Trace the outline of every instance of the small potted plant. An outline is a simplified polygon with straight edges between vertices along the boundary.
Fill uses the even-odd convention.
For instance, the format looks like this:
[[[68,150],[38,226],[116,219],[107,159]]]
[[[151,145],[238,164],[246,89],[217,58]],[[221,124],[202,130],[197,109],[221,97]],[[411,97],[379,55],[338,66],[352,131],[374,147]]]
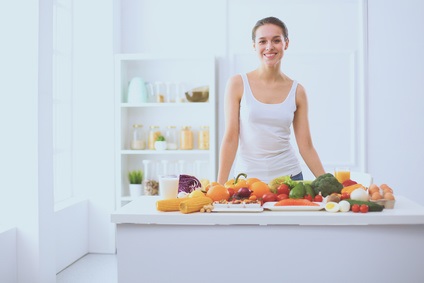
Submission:
[[[143,171],[141,170],[133,170],[128,173],[129,182],[129,186],[130,196],[133,197],[137,197],[141,195],[142,195],[142,187],[143,175]]]
[[[156,150],[166,150],[167,146],[167,143],[164,137],[165,136],[159,135],[161,136],[158,136],[154,144]]]

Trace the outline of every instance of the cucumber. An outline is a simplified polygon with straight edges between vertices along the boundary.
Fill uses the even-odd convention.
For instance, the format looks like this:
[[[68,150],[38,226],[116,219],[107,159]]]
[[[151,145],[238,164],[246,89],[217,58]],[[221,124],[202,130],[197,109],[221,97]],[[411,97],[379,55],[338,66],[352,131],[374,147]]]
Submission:
[[[353,204],[357,204],[360,205],[364,204],[368,205],[369,209],[369,212],[381,212],[384,208],[384,206],[376,203],[375,202],[367,201],[363,201],[348,199],[344,199],[349,202],[352,207]]]

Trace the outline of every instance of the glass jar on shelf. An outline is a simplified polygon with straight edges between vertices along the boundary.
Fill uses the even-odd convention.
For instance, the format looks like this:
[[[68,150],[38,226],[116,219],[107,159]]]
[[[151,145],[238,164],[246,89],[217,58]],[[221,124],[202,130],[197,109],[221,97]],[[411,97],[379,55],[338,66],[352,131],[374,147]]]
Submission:
[[[166,92],[166,84],[162,82],[155,82],[154,85],[154,91],[157,103],[161,103],[165,102],[165,98],[167,97]]]
[[[156,169],[155,171],[156,162],[152,160],[143,160],[144,170],[144,179],[143,183],[144,191],[144,195],[158,195],[159,189],[159,185],[158,180],[156,177]]]
[[[183,126],[181,130],[180,137],[180,149],[183,150],[192,150],[194,141],[193,140],[193,133],[190,126]]]
[[[174,150],[178,149],[178,143],[176,126],[168,126],[168,127],[165,134],[165,139],[167,142],[167,149],[170,150]]]
[[[146,144],[143,131],[143,125],[141,124],[134,124],[133,126],[131,140],[130,144],[130,148],[133,150],[141,150],[145,149],[146,145]]]
[[[155,148],[155,141],[156,141],[158,137],[162,135],[159,126],[150,126],[149,134],[148,139],[148,149],[150,150],[154,150]]]
[[[176,101],[177,94],[178,90],[178,86],[177,83],[171,82],[167,82],[166,85],[166,96],[167,94],[165,101],[169,103],[175,103]]]
[[[201,150],[208,150],[209,148],[209,139],[210,141],[209,134],[209,126],[201,126],[199,131],[198,134],[198,148]]]

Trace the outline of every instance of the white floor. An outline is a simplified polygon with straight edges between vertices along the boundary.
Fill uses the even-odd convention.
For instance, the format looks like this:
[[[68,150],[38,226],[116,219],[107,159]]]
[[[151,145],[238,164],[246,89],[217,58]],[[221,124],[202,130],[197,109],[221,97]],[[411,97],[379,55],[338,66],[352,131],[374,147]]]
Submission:
[[[117,266],[116,255],[108,254],[88,254],[83,257],[56,275],[56,283],[118,283],[117,274]]]

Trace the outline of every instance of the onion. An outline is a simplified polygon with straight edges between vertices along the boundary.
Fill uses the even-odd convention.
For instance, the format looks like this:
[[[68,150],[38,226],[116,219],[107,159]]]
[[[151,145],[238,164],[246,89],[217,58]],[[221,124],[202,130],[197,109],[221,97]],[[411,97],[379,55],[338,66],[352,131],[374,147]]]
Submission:
[[[240,198],[246,198],[250,197],[252,191],[248,188],[247,187],[243,187],[239,189],[236,193],[237,197]]]
[[[368,201],[369,199],[369,195],[367,191],[361,188],[356,188],[350,195],[350,199],[355,200],[364,201]]]

